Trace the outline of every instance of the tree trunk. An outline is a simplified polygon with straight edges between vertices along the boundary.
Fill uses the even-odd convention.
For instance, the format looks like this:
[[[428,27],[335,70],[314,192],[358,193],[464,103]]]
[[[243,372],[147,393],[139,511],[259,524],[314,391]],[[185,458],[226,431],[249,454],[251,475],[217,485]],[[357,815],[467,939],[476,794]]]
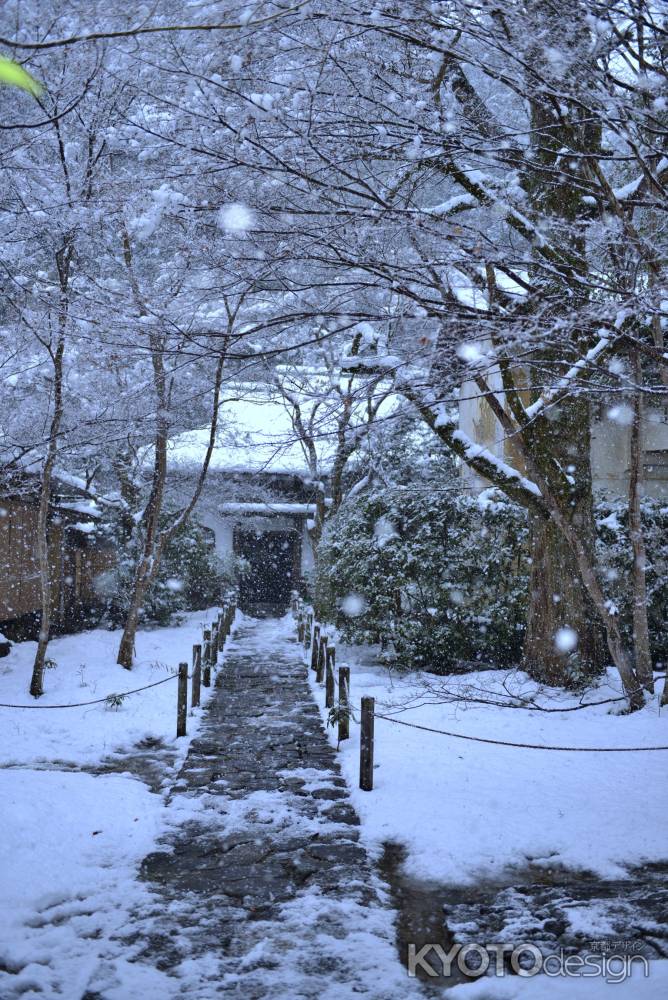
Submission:
[[[34,661],[29,691],[32,696],[39,697],[43,694],[43,680],[46,655],[50,634],[52,592],[49,559],[48,526],[51,474],[52,463],[46,462],[42,478],[37,530],[37,547],[39,571],[41,612],[38,645]]]
[[[541,683],[564,686],[575,685],[580,681],[598,675],[605,666],[605,646],[600,625],[580,576],[576,560],[568,543],[553,522],[531,514],[530,527],[530,548],[531,564],[529,590],[529,602],[523,659],[525,668],[531,677]],[[572,628],[577,636],[577,646],[571,651],[558,649],[557,637],[559,629]]]
[[[630,441],[629,516],[629,530],[633,559],[632,582],[632,616],[636,674],[645,689],[650,693],[654,693],[654,686],[647,609],[646,569],[646,551],[641,513],[641,489],[643,448],[642,443],[642,404],[640,388],[642,381],[642,366],[639,353],[635,351],[631,357],[636,388],[633,399],[633,418],[631,426]]]
[[[134,657],[136,636],[142,604],[151,582],[152,575],[149,571],[147,560],[142,559],[137,569],[130,605],[127,614],[117,656],[117,663],[127,669],[131,669]]]
[[[157,574],[163,551],[179,528],[187,521],[200,497],[206,478],[215,443],[223,372],[229,339],[236,314],[228,310],[229,328],[216,362],[211,420],[208,446],[195,488],[186,506],[167,528],[160,528],[167,474],[167,446],[169,427],[168,419],[170,392],[165,364],[166,337],[152,332],[149,339],[156,407],[156,419],[152,484],[143,519],[144,529],[143,550],[135,573],[132,595],[117,655],[117,663],[126,669],[132,669],[136,635],[141,607],[148,590]],[[126,232],[124,236],[124,254],[133,293],[140,314],[145,316],[146,312],[133,268],[130,240]]]
[[[55,348],[50,344],[48,348],[53,366],[53,412],[50,426],[46,457],[41,480],[37,533],[37,548],[40,582],[41,615],[37,650],[34,661],[29,691],[32,696],[39,697],[43,694],[43,683],[46,655],[50,634],[52,594],[48,534],[52,473],[56,460],[63,413],[63,365],[68,307],[68,291],[69,273],[72,255],[72,241],[68,238],[63,247],[56,255],[56,261],[60,286],[60,301],[57,338]]]
[[[600,619],[584,584],[573,547],[555,522],[531,513],[530,518],[530,546],[531,566],[527,623],[524,651],[524,666],[530,676],[542,683],[561,685],[575,685],[602,673],[608,659]],[[583,543],[593,566],[595,539],[590,452],[590,407],[585,400],[564,400],[549,419],[536,424],[533,430],[532,449],[534,460],[547,480],[553,478],[552,469],[557,464],[573,482],[559,506]],[[577,644],[573,650],[560,649],[557,637],[559,629],[571,628],[577,634]]]
[[[576,559],[581,579],[601,622],[605,629],[606,640],[612,662],[617,669],[631,710],[639,709],[644,703],[643,690],[625,646],[619,625],[619,621],[616,611],[610,608],[598,580],[591,551],[574,521],[566,517],[555,499],[548,491],[544,495],[551,519],[567,543]]]
[[[664,682],[661,699],[661,707],[664,707],[668,705],[668,675],[666,675]]]
[[[127,669],[132,669],[136,634],[141,607],[151,582],[158,568],[162,550],[162,542],[159,536],[159,520],[161,515],[167,471],[166,450],[168,427],[165,415],[166,409],[163,404],[158,412],[153,475],[151,492],[144,515],[144,528],[143,551],[136,568],[133,584],[132,594],[117,655],[117,663]],[[164,397],[164,371],[161,354],[157,360],[154,353],[154,365],[160,374],[156,379],[158,386],[158,398],[162,404]]]
[[[117,664],[131,670],[140,609],[152,577],[156,570],[160,556],[160,548],[158,544],[159,525],[167,473],[167,453],[169,398],[168,378],[165,366],[165,350],[166,338],[163,333],[152,330],[149,334],[149,342],[156,413],[153,471],[151,489],[143,519],[144,528],[143,549],[136,568],[131,598],[117,657]],[[135,304],[140,317],[146,316],[147,311],[134,270],[132,247],[128,232],[123,232],[123,249],[124,259]]]

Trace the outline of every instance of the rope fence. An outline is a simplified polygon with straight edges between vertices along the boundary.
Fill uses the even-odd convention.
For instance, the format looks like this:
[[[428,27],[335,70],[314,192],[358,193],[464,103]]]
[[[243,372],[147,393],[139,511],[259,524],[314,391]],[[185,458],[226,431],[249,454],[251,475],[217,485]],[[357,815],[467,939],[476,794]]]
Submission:
[[[188,681],[192,681],[190,704],[191,709],[200,706],[202,686],[211,687],[212,670],[220,666],[219,655],[223,652],[226,640],[232,633],[237,610],[236,595],[230,593],[226,597],[216,618],[211,625],[205,625],[203,631],[203,642],[192,646],[192,668],[190,672],[186,662],[180,663],[177,671],[162,679],[128,691],[112,692],[102,697],[82,702],[61,704],[22,704],[0,703],[0,708],[23,710],[71,709],[106,704],[110,707],[120,707],[125,698],[175,680],[177,681],[177,716],[176,737],[187,736]]]
[[[561,746],[504,741],[441,730],[387,716],[374,712],[374,717],[391,723],[451,737],[471,741],[495,745],[526,749],[574,752],[636,752],[668,750],[668,746],[632,747],[589,747]]]
[[[128,696],[136,694],[171,681],[177,679],[178,674],[174,673],[163,679],[130,691],[117,692],[113,692],[104,697],[88,701],[76,703],[58,704],[20,704],[0,703],[0,708],[21,709],[63,709],[85,707],[103,703],[110,702],[114,699],[123,699]]]
[[[307,606],[297,592],[292,593],[292,614],[296,621],[297,639],[304,647],[305,662],[316,675],[316,683],[325,683],[325,706],[329,710],[328,725],[338,725],[338,745],[349,736],[350,719],[355,720],[350,700],[350,667],[341,665],[338,671],[338,704],[335,704],[336,682],[334,667],[336,659],[336,650],[323,631],[324,626],[316,621],[313,608]],[[379,719],[385,722],[456,739],[496,746],[535,750],[577,753],[630,753],[668,751],[668,746],[589,747],[554,745],[507,741],[444,730],[410,722],[376,712],[374,697],[366,696],[361,698],[359,724],[360,728],[360,788],[369,791],[373,789],[374,749],[374,721]]]

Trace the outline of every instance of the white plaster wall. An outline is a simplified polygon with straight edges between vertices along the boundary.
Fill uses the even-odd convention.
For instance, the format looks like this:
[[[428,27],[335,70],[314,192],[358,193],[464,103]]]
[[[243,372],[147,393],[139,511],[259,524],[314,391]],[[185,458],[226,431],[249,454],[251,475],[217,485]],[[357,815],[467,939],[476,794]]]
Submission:
[[[615,496],[623,496],[627,493],[630,464],[630,428],[627,423],[620,423],[605,416],[592,424],[591,456],[594,485],[596,490]],[[643,443],[645,451],[668,450],[668,420],[665,409],[646,410],[643,428]],[[646,478],[643,484],[645,495],[656,497],[668,497],[668,481]]]
[[[593,422],[591,433],[591,457],[594,488],[596,492],[618,497],[624,496],[627,492],[630,461],[630,428],[624,417],[621,421],[609,417],[606,412],[601,418]],[[475,442],[483,445],[499,458],[503,458],[503,431],[488,407],[482,407],[482,399],[475,398],[477,389],[474,383],[467,383],[462,386],[459,408],[460,428]],[[649,451],[668,450],[668,408],[656,408],[645,412],[643,428],[644,448]],[[489,486],[488,482],[462,462],[460,467],[462,484],[466,490],[477,493]],[[648,478],[644,482],[645,495],[657,497],[668,497],[668,481]]]
[[[460,390],[459,405],[459,427],[472,441],[483,446],[499,459],[505,460],[504,432],[490,408],[481,397],[480,390],[474,381],[470,380],[463,383]],[[462,485],[468,492],[478,493],[490,486],[489,482],[468,466],[465,462],[461,461],[460,470]],[[498,369],[493,369],[484,373],[489,387],[502,396],[502,382]]]
[[[629,427],[607,419],[592,423],[591,438],[591,460],[593,481],[596,489],[612,496],[621,496],[627,489],[630,460],[629,443]]]
[[[220,517],[207,510],[198,510],[196,515],[201,522],[207,527],[213,530],[215,535],[215,551],[221,558],[233,552],[233,539],[234,519]]]
[[[313,551],[307,529],[305,519],[303,528],[302,543],[301,572],[302,576],[307,576],[315,567]]]

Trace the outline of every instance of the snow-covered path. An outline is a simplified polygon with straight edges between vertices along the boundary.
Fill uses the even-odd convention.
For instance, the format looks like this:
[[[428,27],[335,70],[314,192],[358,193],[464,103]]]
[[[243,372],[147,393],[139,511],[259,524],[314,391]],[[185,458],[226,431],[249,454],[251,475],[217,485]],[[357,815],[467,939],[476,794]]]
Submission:
[[[153,898],[153,905],[139,913],[125,936],[144,998],[171,996],[172,991],[203,1000],[220,995],[248,998],[330,998],[336,1000],[364,996],[378,1000],[402,1000],[421,991],[399,963],[395,943],[394,915],[384,887],[358,841],[358,821],[308,687],[306,672],[293,639],[293,623],[245,621],[235,634],[217,678],[217,690],[207,708],[167,807],[174,825],[158,851],[148,856],[142,867],[142,877]]]

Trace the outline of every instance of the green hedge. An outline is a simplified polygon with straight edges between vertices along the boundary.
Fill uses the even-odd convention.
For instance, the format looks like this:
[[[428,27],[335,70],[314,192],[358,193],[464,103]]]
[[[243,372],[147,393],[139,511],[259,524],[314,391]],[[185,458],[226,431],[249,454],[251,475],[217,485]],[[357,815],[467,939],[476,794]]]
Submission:
[[[354,501],[341,509],[321,545],[316,600],[322,616],[335,619],[346,642],[379,643],[395,652],[399,666],[450,673],[461,659],[507,664],[518,660],[523,642],[528,572],[526,557],[527,526],[525,512],[509,502],[480,502],[449,491],[423,493],[407,487],[354,497]],[[344,614],[348,595],[358,597],[365,607],[360,615]]]
[[[525,631],[529,570],[527,559],[528,529],[526,511],[491,490],[474,499],[450,490],[403,488],[370,490],[346,502],[330,525],[321,545],[315,595],[320,617],[336,623],[345,642],[381,644],[399,667],[445,673],[470,668],[471,661],[504,666],[520,662]],[[648,552],[649,621],[655,661],[668,661],[668,504],[647,499],[643,506]],[[625,504],[602,502],[597,505],[598,554],[608,596],[618,607],[624,631],[630,639],[630,584],[631,554],[627,536]]]
[[[205,608],[219,603],[222,591],[233,583],[233,567],[223,564],[215,552],[211,532],[191,520],[173,538],[163,554],[157,576],[144,601],[142,612],[142,621],[166,625],[175,613]],[[108,610],[112,623],[119,624],[123,622],[127,611],[140,539],[119,545],[119,560],[116,571],[112,598]]]

